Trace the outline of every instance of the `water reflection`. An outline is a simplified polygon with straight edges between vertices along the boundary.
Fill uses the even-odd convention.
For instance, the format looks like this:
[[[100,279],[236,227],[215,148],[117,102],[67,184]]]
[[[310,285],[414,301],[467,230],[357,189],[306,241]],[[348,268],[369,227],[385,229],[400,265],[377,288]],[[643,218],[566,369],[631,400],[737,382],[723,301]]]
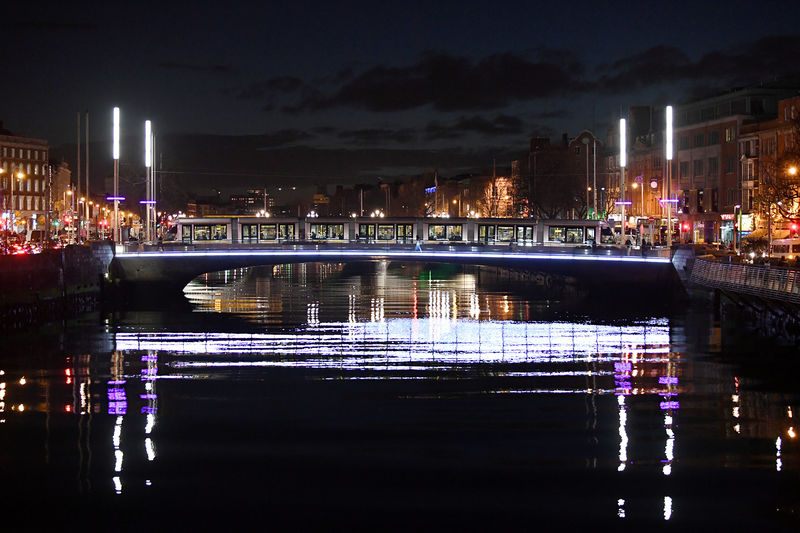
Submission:
[[[60,354],[58,371],[51,372],[23,365],[0,370],[0,430],[13,437],[23,426],[5,423],[46,413],[48,432],[59,424],[74,429],[75,440],[69,441],[81,493],[105,492],[119,500],[159,488],[161,478],[187,465],[212,478],[221,474],[214,460],[229,466],[239,452],[243,463],[253,460],[238,439],[253,440],[257,449],[275,450],[296,425],[324,440],[326,426],[360,435],[347,443],[367,465],[384,447],[395,452],[418,446],[423,450],[410,463],[440,465],[463,452],[466,462],[487,460],[460,450],[508,441],[513,443],[480,467],[506,460],[527,479],[551,468],[560,476],[583,470],[582,483],[606,482],[592,497],[611,520],[647,519],[672,522],[689,519],[685,484],[705,468],[760,467],[776,475],[797,477],[798,462],[792,398],[758,389],[724,366],[707,361],[676,341],[685,331],[663,315],[617,320],[549,313],[548,303],[526,300],[513,293],[484,289],[476,274],[459,273],[443,279],[379,267],[376,272],[347,273],[341,265],[300,265],[251,271],[232,271],[200,279],[186,290],[197,309],[194,316],[175,325],[163,319],[151,325],[133,319],[93,333],[105,339],[108,350]],[[208,417],[212,411],[242,431],[226,439],[220,431],[218,455],[200,455],[204,432],[181,424],[182,417]],[[430,451],[428,440],[439,425],[460,437],[441,457]],[[182,430],[191,433],[180,443],[207,461],[189,464],[175,440]],[[228,329],[222,319],[233,315],[253,327]],[[697,447],[698,439],[714,443],[723,453]],[[369,442],[369,436],[384,431],[391,436],[385,441]],[[261,431],[258,415],[277,413]],[[309,442],[302,439],[296,445],[308,453]],[[280,390],[263,401],[264,389]],[[248,388],[237,404],[238,387]],[[352,404],[336,399],[356,395]],[[286,376],[301,376],[287,386]],[[388,433],[400,425],[403,434]]]

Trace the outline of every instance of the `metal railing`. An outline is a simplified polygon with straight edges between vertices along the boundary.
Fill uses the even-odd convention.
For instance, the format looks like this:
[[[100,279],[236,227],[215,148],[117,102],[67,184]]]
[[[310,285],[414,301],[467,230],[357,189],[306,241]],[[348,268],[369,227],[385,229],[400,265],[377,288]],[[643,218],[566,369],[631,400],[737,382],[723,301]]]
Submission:
[[[777,300],[796,304],[800,304],[800,271],[791,269],[741,264],[734,264],[697,258],[694,263],[690,278],[691,282],[704,286],[722,289],[761,297],[766,299]]]

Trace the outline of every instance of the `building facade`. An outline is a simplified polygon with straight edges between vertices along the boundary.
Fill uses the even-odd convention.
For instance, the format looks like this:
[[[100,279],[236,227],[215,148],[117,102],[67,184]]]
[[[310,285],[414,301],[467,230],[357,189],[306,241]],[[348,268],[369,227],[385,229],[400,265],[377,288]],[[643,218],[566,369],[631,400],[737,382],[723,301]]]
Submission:
[[[777,116],[779,101],[792,93],[791,89],[758,87],[738,90],[723,95],[678,106],[676,110],[674,139],[675,153],[672,170],[672,190],[677,191],[678,209],[682,241],[700,243],[719,242],[730,244],[734,239],[735,218],[738,214],[738,205],[747,210],[754,185],[752,178],[744,179],[741,161],[749,156],[740,152],[740,138],[746,124],[756,121],[766,121]]]
[[[46,215],[49,209],[48,198],[50,177],[48,160],[49,150],[48,143],[44,140],[17,136],[2,127],[0,122],[0,195],[2,193],[3,227],[18,232],[44,227],[46,223]]]

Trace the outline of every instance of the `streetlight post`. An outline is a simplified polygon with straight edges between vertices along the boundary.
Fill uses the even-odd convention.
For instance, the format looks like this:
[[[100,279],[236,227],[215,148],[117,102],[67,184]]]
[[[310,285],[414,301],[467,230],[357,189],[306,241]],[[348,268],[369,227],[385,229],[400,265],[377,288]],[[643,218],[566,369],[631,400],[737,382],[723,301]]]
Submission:
[[[620,153],[619,157],[621,174],[620,175],[621,223],[621,232],[620,245],[625,244],[625,168],[627,163],[626,156],[626,146],[627,142],[626,135],[626,119],[622,118],[619,122]]]
[[[21,172],[17,172],[15,176],[13,173],[10,177],[10,193],[11,209],[9,215],[9,219],[12,225],[12,229],[16,234],[15,221],[15,217],[14,213],[15,209],[14,194],[14,185],[15,179],[20,180],[24,179],[25,175]]]
[[[113,110],[113,179],[114,215],[114,219],[113,238],[115,243],[119,243],[121,239],[119,221],[119,203],[118,198],[119,194],[118,187],[119,160],[120,148],[120,111],[119,107],[114,107]]]
[[[672,241],[671,199],[671,173],[673,154],[673,106],[666,106],[666,146],[665,148],[667,164],[667,175],[665,181],[667,202],[667,246],[671,249]]]
[[[733,243],[733,247],[734,253],[738,255],[738,241],[741,241],[738,237],[739,233],[741,212],[741,205],[737,203],[734,207],[734,222]]]

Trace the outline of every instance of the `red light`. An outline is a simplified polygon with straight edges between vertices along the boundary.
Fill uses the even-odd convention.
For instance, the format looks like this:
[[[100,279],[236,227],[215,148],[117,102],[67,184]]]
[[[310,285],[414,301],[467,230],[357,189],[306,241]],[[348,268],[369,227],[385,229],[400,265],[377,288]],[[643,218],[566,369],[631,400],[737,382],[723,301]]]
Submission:
[[[71,405],[65,405],[65,411],[67,412],[71,412],[72,408],[71,410]]]

